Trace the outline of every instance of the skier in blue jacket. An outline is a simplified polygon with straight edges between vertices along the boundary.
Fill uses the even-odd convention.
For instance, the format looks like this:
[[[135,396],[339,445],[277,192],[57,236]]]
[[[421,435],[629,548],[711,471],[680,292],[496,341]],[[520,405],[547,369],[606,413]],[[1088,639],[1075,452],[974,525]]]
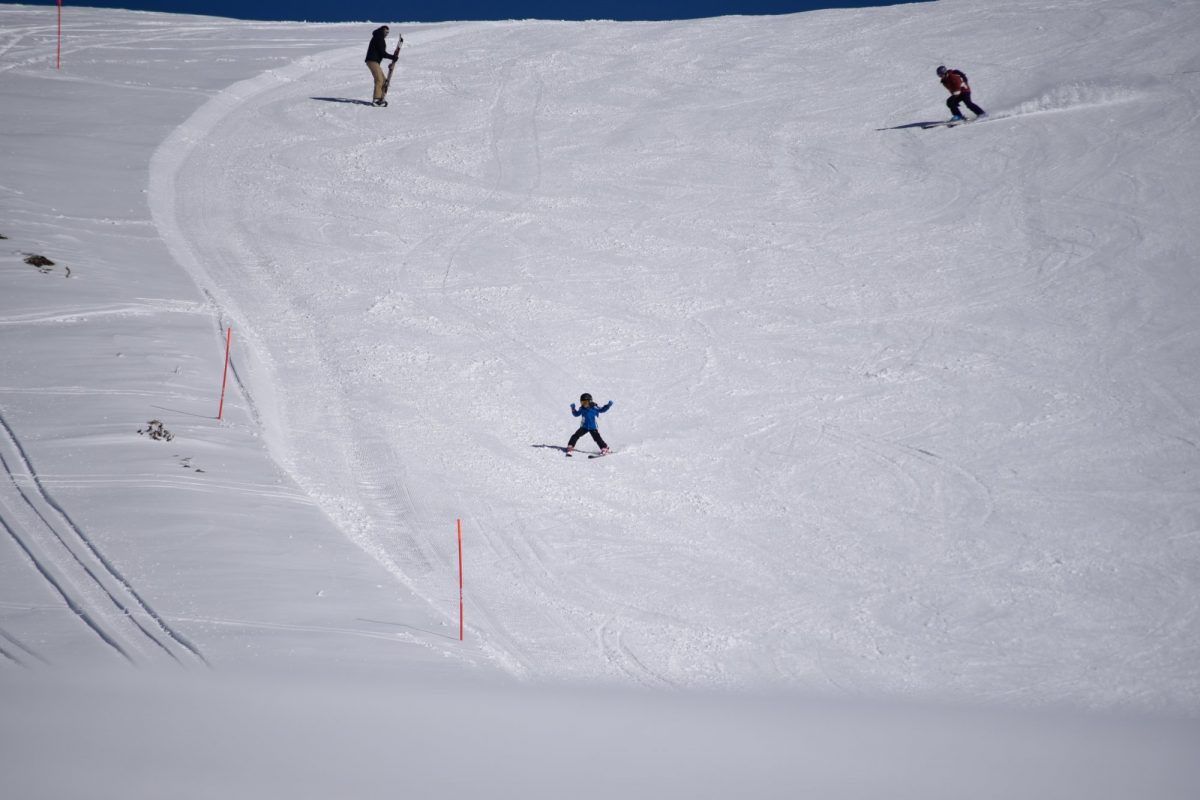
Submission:
[[[602,407],[595,405],[590,393],[583,393],[580,398],[580,408],[577,409],[574,403],[570,404],[573,416],[582,418],[581,424],[578,430],[571,436],[565,452],[569,457],[574,449],[577,442],[585,433],[589,433],[600,448],[602,454],[606,455],[611,451],[599,433],[597,427],[597,418],[599,414],[607,412],[612,406],[612,400]]]

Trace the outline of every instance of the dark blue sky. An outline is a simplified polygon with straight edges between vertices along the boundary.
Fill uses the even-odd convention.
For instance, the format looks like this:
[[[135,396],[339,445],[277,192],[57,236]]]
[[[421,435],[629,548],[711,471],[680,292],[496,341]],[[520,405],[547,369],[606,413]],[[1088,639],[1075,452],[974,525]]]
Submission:
[[[759,15],[792,13],[822,8],[850,8],[898,4],[893,0],[690,0],[597,0],[591,2],[564,2],[560,0],[422,0],[418,2],[385,2],[381,0],[190,0],[86,0],[76,3],[64,0],[64,5],[117,8],[211,15],[254,20],[300,20],[330,22],[371,20],[388,23],[541,18],[578,20],[588,19],[641,20],[684,19],[738,14]],[[57,0],[18,0],[35,5],[56,5]]]

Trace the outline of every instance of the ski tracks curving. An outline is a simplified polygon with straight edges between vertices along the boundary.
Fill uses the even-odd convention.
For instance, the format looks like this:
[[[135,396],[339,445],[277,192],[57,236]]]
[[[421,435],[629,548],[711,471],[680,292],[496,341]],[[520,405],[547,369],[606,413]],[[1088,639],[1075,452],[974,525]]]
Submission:
[[[8,421],[0,412],[0,527],[44,583],[86,630],[88,634],[125,661],[135,665],[170,663],[187,666],[207,663],[202,653],[158,614],[51,495]],[[49,660],[25,645],[12,632],[0,631],[0,653],[17,664]]]
[[[574,665],[569,670],[592,669],[599,663],[603,678],[617,677],[632,684],[652,688],[676,688],[679,684],[649,665],[626,640],[630,623],[657,624],[649,611],[633,608],[595,589],[589,581],[580,579],[569,559],[565,559],[546,538],[557,528],[552,519],[515,519],[497,528],[488,521],[500,517],[491,507],[471,516],[468,527],[479,535],[486,552],[473,557],[492,575],[492,583],[509,584],[510,590],[488,592],[495,607],[473,606],[469,614],[482,616],[495,657],[517,663],[505,665],[518,675],[535,675],[545,660],[546,639],[575,638],[581,648],[563,648],[563,652],[596,652],[600,661]],[[620,613],[596,614],[595,609],[623,606]],[[518,618],[527,623],[515,630],[510,621]],[[542,631],[536,640],[528,638],[529,631]],[[530,619],[540,619],[540,624],[528,625]]]

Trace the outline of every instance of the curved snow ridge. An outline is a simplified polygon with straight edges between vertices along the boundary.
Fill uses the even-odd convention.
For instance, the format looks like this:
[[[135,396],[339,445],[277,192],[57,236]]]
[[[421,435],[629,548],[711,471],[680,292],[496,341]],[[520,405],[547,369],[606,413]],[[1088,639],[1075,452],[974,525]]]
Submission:
[[[151,159],[148,187],[148,202],[153,222],[173,259],[183,268],[209,300],[222,329],[235,320],[239,323],[238,337],[244,370],[234,369],[234,377],[246,400],[251,416],[263,427],[269,445],[271,426],[264,426],[259,410],[265,404],[270,406],[271,397],[254,398],[248,385],[249,375],[264,367],[269,375],[270,354],[261,342],[248,316],[243,313],[234,297],[208,267],[189,239],[179,217],[177,187],[179,174],[192,155],[228,117],[250,100],[294,82],[301,77],[350,57],[358,49],[354,47],[344,46],[302,57],[281,67],[269,70],[229,86],[212,97],[166,137],[156,149]],[[258,393],[270,395],[273,390],[270,379],[253,384]]]
[[[228,116],[247,101],[320,68],[341,60],[357,49],[350,47],[339,48],[303,57],[282,67],[270,70],[227,87],[205,103],[163,140],[151,157],[148,193],[148,200],[153,221],[173,257],[201,287],[211,292],[218,291],[208,273],[193,252],[181,230],[177,215],[175,197],[176,177],[181,167],[196,147]],[[215,298],[223,305],[229,303],[229,298]]]
[[[357,485],[366,470],[396,471],[362,454],[355,445],[334,442],[336,452],[324,460],[331,473],[340,476],[332,489],[326,481],[314,479],[299,453],[314,443],[295,439],[295,431],[308,425],[288,418],[286,364],[309,358],[310,363],[318,363],[308,350],[303,357],[271,349],[278,315],[304,317],[306,312],[272,300],[269,312],[258,306],[262,296],[245,288],[245,273],[254,273],[268,286],[275,276],[255,273],[255,264],[245,261],[249,241],[241,241],[236,219],[217,212],[212,219],[195,218],[187,203],[193,191],[212,188],[189,183],[205,170],[229,170],[226,129],[237,131],[238,116],[299,84],[307,77],[362,58],[358,45],[335,48],[305,57],[234,84],[214,95],[164,139],[151,158],[148,197],[152,219],[170,254],[202,290],[221,324],[237,324],[240,353],[232,373],[274,463],[295,482],[308,500],[317,504],[347,539],[357,545],[418,598],[437,610],[440,606],[426,593],[422,593],[394,556],[380,543],[381,535]],[[478,649],[508,672],[518,673],[520,668],[502,648],[483,642]],[[329,430],[344,431],[354,423],[333,407],[322,410]],[[456,35],[462,27],[457,24],[438,32],[437,37],[422,36],[422,41]],[[220,183],[220,175],[209,175],[203,183]],[[256,144],[273,145],[265,133]]]

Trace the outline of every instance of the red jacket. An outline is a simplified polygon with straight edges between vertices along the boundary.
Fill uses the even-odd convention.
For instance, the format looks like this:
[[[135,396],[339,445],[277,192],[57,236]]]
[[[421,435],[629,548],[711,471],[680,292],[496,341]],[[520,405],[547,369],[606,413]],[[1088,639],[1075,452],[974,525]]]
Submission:
[[[941,78],[942,85],[952,94],[969,93],[971,91],[964,74],[957,70],[948,70]]]

